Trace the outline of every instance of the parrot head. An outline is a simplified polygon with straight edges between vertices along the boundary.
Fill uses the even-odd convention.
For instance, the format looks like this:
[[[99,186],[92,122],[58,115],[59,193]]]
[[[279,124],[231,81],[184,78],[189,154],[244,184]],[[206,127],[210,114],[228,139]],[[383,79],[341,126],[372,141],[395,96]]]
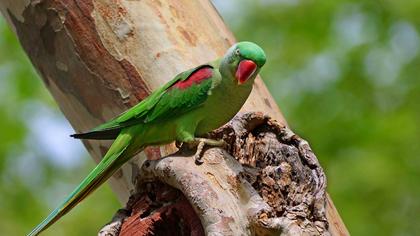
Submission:
[[[255,78],[259,71],[266,61],[266,57],[264,52],[259,46],[254,43],[250,42],[239,42],[232,46],[227,52],[225,56],[225,62],[229,68],[229,71],[237,81],[238,85],[241,85]]]

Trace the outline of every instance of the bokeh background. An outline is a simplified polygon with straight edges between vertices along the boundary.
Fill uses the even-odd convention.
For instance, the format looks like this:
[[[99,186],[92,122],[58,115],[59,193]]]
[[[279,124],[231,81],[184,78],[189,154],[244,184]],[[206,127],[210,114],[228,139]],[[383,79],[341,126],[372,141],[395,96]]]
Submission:
[[[420,0],[397,1],[393,0],[365,1],[264,0],[257,1],[243,0],[214,0],[214,4],[239,40],[255,41],[265,49],[268,55],[268,62],[261,74],[294,131],[309,140],[328,176],[328,189],[349,231],[354,235],[420,235],[420,34]],[[68,137],[72,130],[33,69],[15,37],[2,18],[0,20],[0,235],[24,235],[35,225],[78,184],[94,165],[80,143]],[[101,226],[109,220],[119,205],[108,186],[104,186],[57,224],[44,235],[95,235]]]

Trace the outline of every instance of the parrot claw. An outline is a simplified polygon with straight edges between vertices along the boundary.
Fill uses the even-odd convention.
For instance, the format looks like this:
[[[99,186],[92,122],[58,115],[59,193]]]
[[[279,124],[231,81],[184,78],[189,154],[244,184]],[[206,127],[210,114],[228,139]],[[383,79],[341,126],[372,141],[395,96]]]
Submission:
[[[195,154],[194,155],[195,162],[198,166],[199,165],[203,164],[202,155],[203,150],[205,145],[207,145],[217,147],[226,147],[227,145],[227,143],[223,140],[217,140],[202,138],[195,138],[193,142],[194,143],[196,144],[197,149]]]
[[[183,144],[183,142],[176,140],[175,142],[175,146],[179,149],[181,149],[181,148]]]
[[[201,141],[201,142],[198,143],[196,153],[194,154],[194,158],[196,165],[200,165],[203,164],[202,155],[201,156],[204,147],[205,145],[205,143]]]

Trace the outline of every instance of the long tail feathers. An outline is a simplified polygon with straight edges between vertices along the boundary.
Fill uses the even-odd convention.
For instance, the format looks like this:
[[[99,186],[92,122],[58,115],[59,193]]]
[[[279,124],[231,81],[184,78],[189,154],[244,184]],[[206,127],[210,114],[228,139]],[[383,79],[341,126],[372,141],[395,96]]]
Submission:
[[[73,134],[71,135],[70,136],[77,139],[87,139],[106,140],[110,140],[114,139],[118,136],[121,131],[121,129],[107,129],[109,130],[90,131],[91,132]]]
[[[28,234],[28,236],[35,236],[49,227],[67,213],[75,206],[101,185],[103,183],[131,157],[126,151],[131,142],[132,138],[131,134],[127,133],[123,131],[114,142],[102,160],[90,173],[83,181],[68,197],[64,202],[60,205],[45,219]]]

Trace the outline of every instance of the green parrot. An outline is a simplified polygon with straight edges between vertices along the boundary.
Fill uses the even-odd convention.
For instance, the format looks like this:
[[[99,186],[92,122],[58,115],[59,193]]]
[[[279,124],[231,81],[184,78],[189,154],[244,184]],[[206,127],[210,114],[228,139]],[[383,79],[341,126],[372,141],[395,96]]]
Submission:
[[[265,53],[259,46],[251,42],[239,42],[229,48],[224,57],[181,73],[162,87],[151,94],[145,99],[119,116],[85,133],[70,135],[78,139],[96,139],[100,140],[111,139],[115,140],[101,161],[71,194],[43,221],[29,233],[30,236],[37,235],[57,221],[108,179],[126,162],[136,154],[148,146],[165,144],[175,141],[197,146],[197,151],[195,155],[196,161],[200,162],[200,153],[204,145],[219,146],[223,145],[224,141],[199,138],[228,122],[241,108],[249,96],[256,76],[266,61]]]

